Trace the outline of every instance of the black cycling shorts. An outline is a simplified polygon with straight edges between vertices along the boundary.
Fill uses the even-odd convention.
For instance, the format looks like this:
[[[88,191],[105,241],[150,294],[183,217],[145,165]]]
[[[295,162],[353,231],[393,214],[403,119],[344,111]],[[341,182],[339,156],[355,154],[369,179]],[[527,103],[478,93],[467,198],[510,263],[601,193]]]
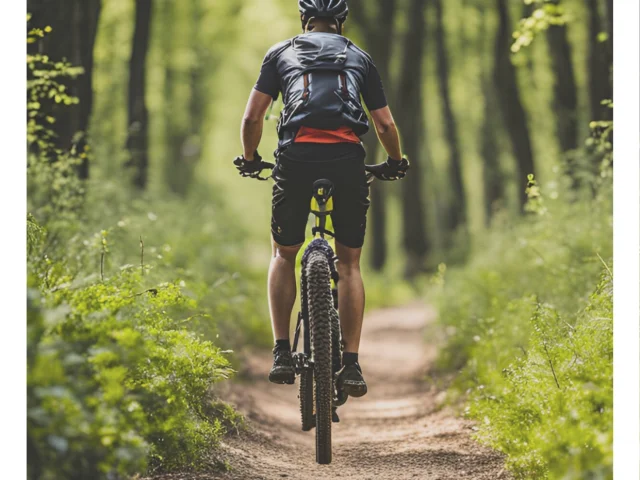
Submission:
[[[274,180],[272,210],[272,232],[275,242],[282,246],[296,246],[304,242],[309,217],[313,183],[319,179],[329,179],[334,185],[334,209],[332,215],[333,228],[338,242],[350,248],[359,248],[363,247],[366,228],[366,215],[370,204],[369,192],[364,165],[365,153],[363,145],[352,143],[325,144],[299,143],[291,145],[279,155],[274,172]]]

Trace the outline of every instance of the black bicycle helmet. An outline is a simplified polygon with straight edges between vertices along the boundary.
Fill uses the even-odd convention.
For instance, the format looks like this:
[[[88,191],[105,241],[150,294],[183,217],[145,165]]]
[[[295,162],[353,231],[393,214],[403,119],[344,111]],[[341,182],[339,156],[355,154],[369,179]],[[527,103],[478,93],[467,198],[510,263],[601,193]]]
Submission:
[[[334,18],[342,25],[347,18],[349,10],[348,5],[346,0],[299,0],[299,10],[302,16],[306,20],[313,18]]]

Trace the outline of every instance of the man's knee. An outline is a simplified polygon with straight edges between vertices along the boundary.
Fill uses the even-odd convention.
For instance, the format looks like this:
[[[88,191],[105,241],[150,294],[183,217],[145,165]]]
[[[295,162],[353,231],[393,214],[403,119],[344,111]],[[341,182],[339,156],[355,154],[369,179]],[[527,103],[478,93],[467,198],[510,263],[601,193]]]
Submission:
[[[289,263],[295,264],[296,258],[299,251],[302,245],[290,246],[284,246],[280,245],[273,241],[272,244],[272,252],[273,258],[279,258]]]
[[[362,249],[356,249],[348,247],[336,242],[336,253],[338,257],[337,267],[338,271],[341,276],[351,275],[360,273],[360,258]]]

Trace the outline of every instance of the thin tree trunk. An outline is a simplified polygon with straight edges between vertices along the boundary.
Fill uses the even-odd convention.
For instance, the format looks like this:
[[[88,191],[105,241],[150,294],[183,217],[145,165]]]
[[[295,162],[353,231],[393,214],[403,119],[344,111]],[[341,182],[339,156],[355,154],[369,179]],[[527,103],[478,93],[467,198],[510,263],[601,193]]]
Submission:
[[[193,0],[190,6],[189,31],[189,41],[185,47],[190,49],[197,60],[189,66],[188,71],[178,71],[172,61],[176,22],[180,21],[176,15],[174,2],[166,2],[162,16],[163,39],[166,64],[165,69],[165,111],[170,112],[179,109],[187,115],[166,116],[165,125],[166,154],[163,169],[165,182],[171,191],[182,196],[187,195],[202,151],[201,138],[201,130],[204,119],[205,104],[202,85],[204,73],[204,50],[201,37],[202,5],[200,0]],[[189,85],[189,97],[179,95],[181,82]]]
[[[202,44],[201,25],[203,14],[201,0],[192,0],[192,22],[193,26],[191,39],[192,43],[192,48],[198,60],[192,65],[190,73],[190,82],[191,96],[189,105],[191,126],[190,124],[190,134],[182,150],[183,156],[183,161],[186,171],[186,179],[183,187],[185,193],[192,181],[202,148],[201,145],[201,130],[204,119],[205,93],[203,90],[204,64],[202,60],[204,56],[205,48]]]
[[[370,188],[370,194],[371,204],[369,214],[371,219],[370,226],[372,234],[371,239],[372,245],[369,258],[370,264],[374,271],[380,271],[384,268],[387,258],[387,240],[386,235],[387,225],[384,186],[374,181]],[[375,133],[372,132],[364,137],[363,141],[366,152],[367,150],[368,163],[373,164],[378,163],[377,159],[380,151],[378,139]]]
[[[388,94],[392,91],[391,86],[390,63],[392,42],[388,39],[393,38],[397,1],[393,0],[387,0],[379,4],[376,17],[374,21],[375,27],[372,28],[362,1],[356,2],[352,6],[354,23],[359,25],[363,34],[367,50],[372,55]],[[387,243],[386,234],[387,228],[384,186],[374,182],[371,186],[371,206],[370,210],[372,247],[370,251],[370,264],[375,271],[382,271],[387,259]],[[368,157],[368,163],[377,163],[380,150],[379,142],[372,125],[372,131],[364,137],[363,141]]]
[[[436,12],[436,50],[438,77],[438,82],[444,121],[445,133],[450,150],[449,169],[449,179],[451,183],[453,196],[450,200],[446,229],[450,237],[455,231],[466,223],[466,198],[463,179],[461,154],[459,147],[458,129],[451,102],[449,65],[444,26],[444,17],[442,0],[433,0]]]
[[[412,168],[402,185],[403,241],[408,257],[405,273],[407,277],[412,277],[424,268],[424,261],[430,249],[430,245],[426,233],[425,211],[422,199],[422,164],[425,158],[421,151],[423,132],[423,101],[422,94],[424,41],[426,28],[424,14],[425,4],[424,0],[411,0],[409,12],[408,27],[404,43],[404,56],[400,81],[397,92],[398,96],[397,108],[399,125],[403,140],[404,148],[412,163]]]
[[[554,95],[554,106],[557,124],[556,129],[559,143],[563,152],[576,149],[578,144],[577,104],[578,104],[576,83],[572,57],[572,51],[567,36],[567,26],[550,25],[547,34],[550,50],[553,70],[555,74]]]
[[[524,107],[521,100],[517,79],[516,70],[511,61],[510,45],[512,38],[512,32],[508,9],[507,0],[497,0],[497,5],[499,16],[499,29],[496,42],[496,62],[494,74],[494,81],[498,89],[498,97],[500,109],[509,135],[517,165],[517,174],[516,178],[518,189],[521,193],[519,197],[521,208],[526,202],[525,188],[527,184],[527,175],[535,174],[534,161],[528,124]]]
[[[496,99],[495,89],[489,80],[485,79],[483,89],[485,98],[484,117],[482,129],[481,152],[484,161],[483,168],[483,178],[485,194],[485,221],[487,226],[490,226],[495,211],[502,205],[505,195],[505,190],[504,186],[505,180],[503,171],[499,161],[499,149],[496,134],[496,128],[498,128],[498,124],[495,119],[495,115],[497,114],[495,105]]]
[[[177,17],[175,11],[176,4],[170,0],[162,3],[161,26],[163,32],[162,43],[164,62],[164,91],[163,95],[165,142],[165,157],[163,166],[165,182],[172,192],[178,193],[178,186],[181,182],[178,173],[180,166],[180,149],[183,135],[176,121],[177,115],[169,114],[180,108],[175,99],[175,86],[177,73],[174,66],[174,45]]]
[[[146,188],[148,181],[148,110],[146,104],[146,58],[148,50],[150,33],[151,8],[152,0],[136,0],[136,15],[132,51],[130,62],[129,95],[128,106],[128,132],[127,147],[131,155],[130,166],[134,169],[133,184],[141,190]]]
[[[482,75],[484,104],[484,115],[481,133],[481,142],[480,149],[483,160],[483,173],[485,212],[485,225],[489,227],[496,209],[500,207],[505,197],[505,179],[499,160],[499,150],[497,132],[500,127],[498,102],[495,87],[492,80],[490,70],[485,59],[483,63]],[[481,43],[487,36],[488,9],[483,9],[484,18],[480,27],[479,36]],[[486,48],[480,49],[480,55],[484,58]]]
[[[77,44],[78,56],[85,73],[79,78],[77,88],[80,101],[75,132],[84,132],[77,146],[78,151],[86,153],[79,168],[80,178],[85,179],[89,178],[89,158],[85,151],[88,144],[88,128],[93,106],[93,81],[94,49],[98,26],[98,22],[101,9],[101,0],[80,0],[78,4],[81,14],[78,23],[80,34]]]
[[[526,60],[526,67],[529,73],[529,78],[535,89],[536,85],[534,71],[534,66],[532,50],[531,48],[524,48],[519,51],[517,55],[523,56]],[[529,4],[524,3],[522,7],[522,12],[521,16],[523,20],[524,19],[531,17],[536,7],[535,3]]]
[[[608,60],[611,66],[613,65],[614,43],[614,0],[606,0],[606,29],[608,36],[607,47],[608,45]],[[611,89],[613,89],[613,78],[611,74]]]
[[[589,12],[590,16],[588,39],[588,57],[590,102],[591,120],[603,120],[612,118],[610,109],[602,105],[602,101],[608,99],[612,99],[613,94],[610,76],[611,62],[611,58],[609,58],[609,43],[604,43],[599,41],[598,37],[601,32],[605,31],[604,23],[601,19],[598,0],[586,0],[586,6]],[[610,42],[611,46],[613,41],[611,37]]]

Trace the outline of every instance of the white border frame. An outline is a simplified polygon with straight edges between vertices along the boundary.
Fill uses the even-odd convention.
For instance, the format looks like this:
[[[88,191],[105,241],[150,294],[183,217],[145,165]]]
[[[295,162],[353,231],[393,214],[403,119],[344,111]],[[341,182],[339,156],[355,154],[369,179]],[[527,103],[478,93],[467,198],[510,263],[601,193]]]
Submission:
[[[614,205],[615,224],[614,247],[615,286],[614,383],[614,414],[615,478],[637,480],[640,476],[640,406],[639,385],[640,373],[639,286],[640,212],[639,179],[640,127],[638,116],[639,94],[639,0],[615,0],[615,104],[616,161],[614,177]],[[24,287],[26,283],[26,236],[25,225],[26,199],[24,106],[26,85],[24,74],[26,0],[14,0],[3,4],[3,13],[0,17],[0,39],[4,69],[10,76],[4,79],[3,105],[0,114],[3,136],[3,170],[0,200],[2,207],[2,230],[0,256],[3,272],[0,276],[0,289],[3,293],[3,334],[0,341],[0,357],[4,385],[0,408],[3,433],[0,437],[0,451],[4,452],[3,473],[6,478],[26,478],[26,375],[25,360],[26,344]]]
[[[639,343],[639,261],[640,237],[639,232],[640,210],[640,198],[638,188],[640,177],[639,161],[640,149],[639,138],[640,127],[638,114],[639,98],[639,0],[616,0],[614,4],[614,112],[615,134],[614,201],[615,232],[614,237],[614,477],[618,479],[638,479],[640,475],[639,388],[640,370]]]
[[[26,75],[26,0],[14,0],[3,3],[0,18],[0,39],[2,63],[5,74],[3,81],[2,107],[0,111],[0,122],[2,134],[2,174],[0,182],[0,204],[2,208],[0,259],[2,270],[0,277],[0,289],[2,301],[2,334],[0,338],[0,364],[2,368],[3,393],[0,397],[0,423],[3,428],[0,437],[0,449],[3,453],[3,477],[15,479],[26,478],[26,301],[25,293],[26,281],[26,123],[25,109]]]

